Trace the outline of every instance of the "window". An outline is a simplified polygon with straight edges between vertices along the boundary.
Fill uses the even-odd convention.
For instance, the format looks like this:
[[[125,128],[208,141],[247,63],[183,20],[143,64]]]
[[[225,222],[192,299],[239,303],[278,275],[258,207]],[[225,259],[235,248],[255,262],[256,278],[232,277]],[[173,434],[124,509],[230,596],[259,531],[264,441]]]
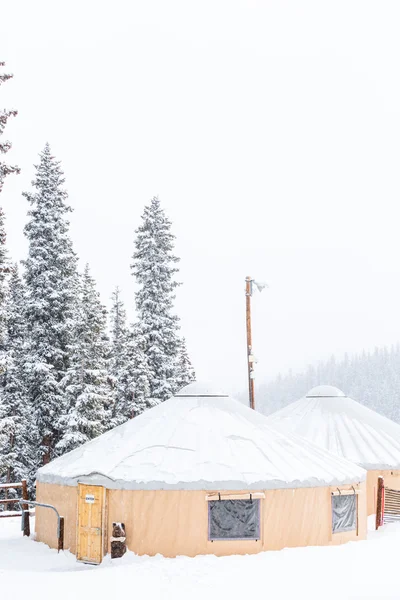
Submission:
[[[209,537],[210,541],[217,540],[245,539],[254,540],[260,539],[260,500],[254,499],[235,499],[233,500],[214,500],[208,502],[209,526]]]
[[[356,494],[340,494],[338,495],[332,495],[332,532],[335,533],[350,531],[356,529],[357,517],[357,498]]]

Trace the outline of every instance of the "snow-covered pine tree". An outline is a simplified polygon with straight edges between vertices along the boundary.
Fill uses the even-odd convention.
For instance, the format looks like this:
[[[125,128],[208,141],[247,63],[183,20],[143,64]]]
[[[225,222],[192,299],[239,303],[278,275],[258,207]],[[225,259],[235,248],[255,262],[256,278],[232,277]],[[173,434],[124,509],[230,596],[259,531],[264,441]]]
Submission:
[[[0,207],[0,379],[1,389],[4,385],[4,379],[7,366],[6,348],[7,334],[7,320],[6,316],[7,312],[6,300],[7,290],[7,276],[9,272],[9,263],[6,246],[6,239],[4,217],[4,212]],[[15,419],[8,403],[2,393],[0,399],[0,480],[5,477],[9,477],[15,457],[13,450],[13,439],[15,435]]]
[[[37,465],[45,464],[54,457],[55,447],[60,438],[58,419],[65,409],[63,393],[58,385],[70,366],[70,357],[76,319],[77,283],[76,258],[69,235],[69,223],[66,216],[71,209],[66,203],[68,194],[63,187],[65,181],[60,165],[51,153],[47,143],[36,167],[36,175],[32,184],[36,191],[23,194],[32,206],[27,215],[31,218],[25,227],[25,234],[29,243],[28,258],[24,261],[25,267],[24,275],[27,289],[26,310],[25,309],[28,333],[28,342],[25,366],[27,377],[26,385],[29,392],[29,400],[34,409],[40,442],[37,453]]]
[[[172,313],[175,295],[174,291],[178,284],[174,278],[178,270],[175,266],[179,259],[173,253],[175,236],[171,232],[171,224],[160,204],[158,197],[153,197],[149,205],[145,207],[140,227],[136,230],[135,251],[133,255],[132,271],[140,288],[135,295],[138,321],[136,327],[137,335],[140,339],[139,347],[145,358],[143,375],[149,379],[149,397],[157,401],[164,401],[176,392],[177,386],[177,360],[180,342],[178,337],[179,323],[178,317]]]
[[[32,411],[28,401],[27,391],[25,387],[25,375],[24,371],[26,334],[25,307],[26,295],[24,286],[18,272],[18,268],[16,264],[11,270],[11,274],[7,299],[7,339],[6,344],[7,352],[5,364],[6,368],[2,378],[2,395],[0,412],[5,413],[8,424],[3,431],[6,435],[0,445],[0,472],[5,469],[5,480],[10,481],[18,481],[25,478],[29,481],[29,488],[33,488],[36,472],[35,453],[38,443],[37,433]],[[2,429],[0,417],[0,430]]]
[[[4,354],[7,334],[6,311],[7,280],[10,270],[10,266],[6,246],[5,218],[3,209],[0,206],[0,364],[4,358]],[[0,366],[0,372],[3,370]]]
[[[129,350],[130,365],[132,366],[131,377],[131,388],[133,391],[133,401],[131,411],[131,417],[138,416],[146,410],[158,404],[160,399],[151,397],[151,373],[148,362],[148,357],[146,354],[146,339],[143,335],[139,324],[133,324],[131,329],[128,348]]]
[[[124,304],[121,298],[120,288],[117,286],[112,295],[112,306],[110,311],[111,331],[112,355],[112,359],[111,361],[113,374],[119,372],[123,368],[126,351],[126,347],[128,332],[126,317],[126,312]]]
[[[110,313],[111,337],[111,355],[109,371],[113,381],[113,394],[112,425],[117,426],[132,417],[134,390],[134,382],[131,335],[127,325],[125,309],[118,286],[113,293],[112,298],[112,305]]]
[[[92,276],[87,265],[82,278],[79,316],[75,331],[74,352],[71,365],[61,383],[61,387],[65,393],[69,409],[67,414],[62,417],[60,423],[63,433],[57,447],[58,453],[65,453],[96,437],[111,427],[112,423],[112,395],[111,378],[108,372],[108,366],[110,358],[110,346],[107,334],[107,312],[101,301]]]
[[[178,358],[177,363],[177,390],[179,390],[190,383],[196,381],[196,375],[188,354],[185,338],[182,338],[180,345]]]
[[[11,173],[19,173],[20,169],[16,166],[12,166],[0,160],[0,193],[3,187],[4,181],[7,175]],[[8,110],[4,109],[0,111],[0,138],[3,133],[7,123],[9,117],[18,115],[16,110]],[[9,141],[0,142],[0,154],[4,154],[8,152],[11,147],[11,143]],[[5,73],[0,73],[0,85],[13,77],[13,75]],[[5,66],[5,62],[0,62],[0,68]]]

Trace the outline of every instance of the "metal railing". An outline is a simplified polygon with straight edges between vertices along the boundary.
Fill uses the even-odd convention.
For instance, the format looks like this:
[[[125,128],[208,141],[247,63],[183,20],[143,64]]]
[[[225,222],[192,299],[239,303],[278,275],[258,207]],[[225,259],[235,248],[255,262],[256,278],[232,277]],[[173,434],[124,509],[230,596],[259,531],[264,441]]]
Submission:
[[[64,517],[60,515],[57,509],[52,505],[35,501],[24,500],[19,502],[20,504],[22,513],[21,528],[24,532],[27,525],[27,520],[29,524],[29,509],[27,510],[22,507],[22,505],[28,505],[37,506],[43,508],[47,508],[52,510],[56,513],[57,519],[57,530],[58,548],[58,552],[64,549]]]

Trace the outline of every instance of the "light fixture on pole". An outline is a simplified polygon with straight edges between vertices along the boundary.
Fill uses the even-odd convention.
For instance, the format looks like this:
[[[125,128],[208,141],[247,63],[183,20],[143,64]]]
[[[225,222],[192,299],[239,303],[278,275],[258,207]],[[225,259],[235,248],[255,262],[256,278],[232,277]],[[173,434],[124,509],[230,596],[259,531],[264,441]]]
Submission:
[[[254,377],[255,379],[254,365],[256,361],[253,353],[252,344],[251,312],[251,298],[253,294],[254,285],[260,293],[265,287],[268,287],[266,283],[256,281],[249,276],[246,279],[246,288],[245,292],[246,296],[246,321],[247,343],[247,353],[248,375],[249,397],[249,404],[250,408],[255,409],[254,388]]]

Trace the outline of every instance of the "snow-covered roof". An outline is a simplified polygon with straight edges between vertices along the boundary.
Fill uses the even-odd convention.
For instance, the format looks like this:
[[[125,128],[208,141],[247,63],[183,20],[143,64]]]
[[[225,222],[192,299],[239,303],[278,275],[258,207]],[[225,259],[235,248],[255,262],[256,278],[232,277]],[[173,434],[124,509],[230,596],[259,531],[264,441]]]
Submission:
[[[319,446],[351,461],[369,470],[376,469],[400,469],[400,425],[348,397],[337,388],[330,386],[319,386],[314,388],[303,398],[272,414],[268,418],[269,424],[283,433],[293,433],[306,439]]]
[[[266,417],[208,386],[192,383],[174,397],[39,469],[36,479],[41,482],[75,485],[79,482],[96,483],[110,488],[133,489],[194,489],[211,490],[268,489],[336,485],[361,481],[366,477],[364,470],[313,445],[301,442],[281,434],[268,427]]]

